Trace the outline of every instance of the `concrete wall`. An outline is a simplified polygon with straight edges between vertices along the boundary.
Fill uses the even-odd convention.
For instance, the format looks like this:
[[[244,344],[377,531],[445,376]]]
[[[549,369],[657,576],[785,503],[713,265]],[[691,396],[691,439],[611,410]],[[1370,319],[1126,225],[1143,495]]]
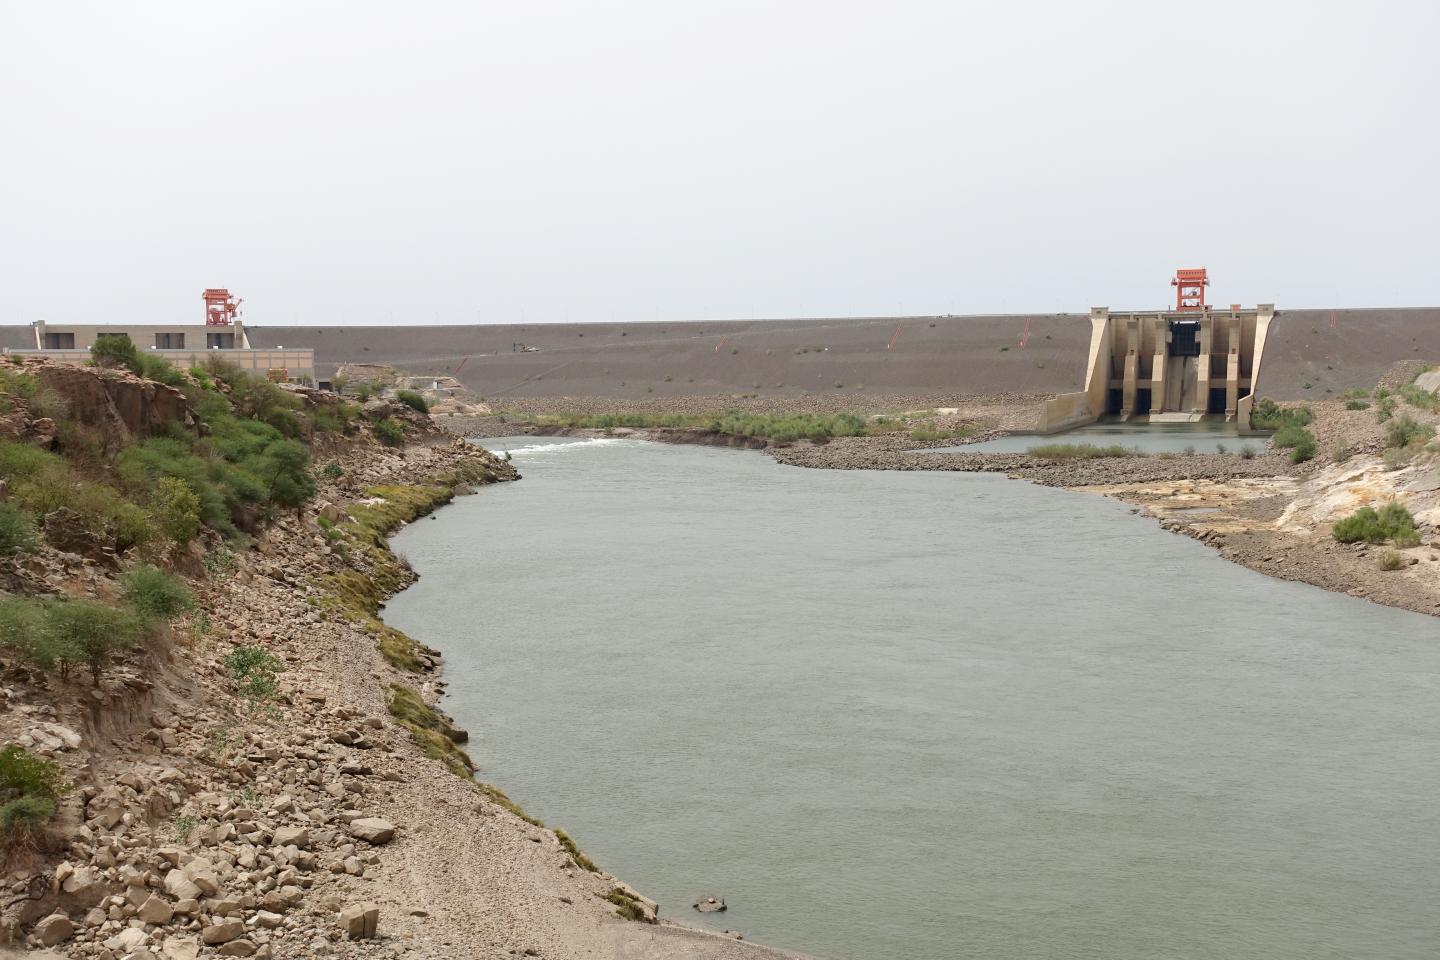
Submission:
[[[73,336],[73,349],[88,350],[101,335],[126,334],[138,348],[146,350],[165,348],[160,337],[183,337],[183,350],[206,350],[210,333],[233,337],[233,348],[245,347],[245,330],[239,322],[227,327],[212,327],[201,324],[103,324],[63,324],[40,321],[33,325],[29,346],[39,349],[47,349],[47,334],[68,334]]]
[[[263,377],[272,369],[285,370],[289,379],[315,378],[315,353],[309,349],[289,350],[152,350],[148,349],[143,352],[164,358],[176,367],[183,369],[202,364],[209,357],[218,357]],[[64,363],[82,364],[90,362],[89,349],[61,350],[5,349],[5,353],[29,356],[42,356]]]

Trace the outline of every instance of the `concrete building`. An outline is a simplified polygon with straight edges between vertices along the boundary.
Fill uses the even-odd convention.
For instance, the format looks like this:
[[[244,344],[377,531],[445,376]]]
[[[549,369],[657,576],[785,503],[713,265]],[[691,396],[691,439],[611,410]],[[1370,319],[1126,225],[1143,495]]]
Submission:
[[[282,372],[285,380],[313,379],[315,375],[314,351],[311,347],[286,348],[282,345],[260,349],[251,348],[243,323],[238,320],[228,325],[186,324],[158,325],[99,325],[51,324],[41,321],[31,324],[31,344],[24,347],[6,346],[5,353],[44,356],[64,362],[84,363],[89,357],[89,350],[100,336],[125,336],[141,350],[161,356],[182,369],[203,362],[207,356],[218,354],[243,369],[264,376],[276,377]]]
[[[1122,419],[1147,416],[1152,422],[1197,420],[1210,414],[1238,422],[1242,431],[1249,430],[1249,416],[1268,331],[1276,313],[1273,305],[1265,304],[1246,310],[1234,305],[1229,308],[1112,315],[1107,307],[1098,307],[1091,310],[1091,335],[1084,391],[1060,395],[1046,405],[1044,429],[1051,432],[1091,422],[1105,414],[1117,415]]]

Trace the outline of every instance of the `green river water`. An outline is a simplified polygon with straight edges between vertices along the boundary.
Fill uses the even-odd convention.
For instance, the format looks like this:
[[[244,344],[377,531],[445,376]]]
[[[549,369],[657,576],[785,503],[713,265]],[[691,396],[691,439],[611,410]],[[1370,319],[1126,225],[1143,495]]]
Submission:
[[[1432,958],[1440,952],[1440,634],[1435,620],[1260,576],[1107,500],[984,474],[804,470],[779,466],[760,453],[628,442],[519,439],[486,444],[512,450],[523,481],[484,488],[394,538],[423,578],[388,604],[385,620],[445,652],[449,710],[469,731],[480,772],[538,817],[568,830],[594,860],[662,903],[663,915],[838,960],[927,958],[1151,960],[1158,958]],[[695,896],[716,893],[732,907],[713,922],[688,909]]]

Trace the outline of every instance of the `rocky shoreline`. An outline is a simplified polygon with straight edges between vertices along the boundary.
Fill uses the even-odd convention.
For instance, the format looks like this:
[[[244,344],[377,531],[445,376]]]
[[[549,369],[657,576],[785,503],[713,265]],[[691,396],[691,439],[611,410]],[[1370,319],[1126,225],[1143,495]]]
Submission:
[[[1409,497],[1407,472],[1394,472],[1383,463],[1384,430],[1371,411],[1347,409],[1341,401],[1317,401],[1311,428],[1325,452],[1315,461],[1295,466],[1284,453],[1267,447],[1250,459],[1228,454],[1167,455],[1054,460],[1017,453],[932,453],[925,449],[970,444],[1030,425],[1035,398],[967,398],[964,410],[956,408],[949,422],[967,422],[978,431],[966,440],[913,440],[906,434],[834,438],[824,442],[772,443],[699,431],[656,428],[610,431],[530,426],[522,430],[533,435],[622,436],[659,442],[762,448],[780,464],[813,469],[988,472],[1054,487],[1106,495],[1132,504],[1170,531],[1193,537],[1218,551],[1224,558],[1264,574],[1424,614],[1440,616],[1440,539],[1434,524],[1440,521],[1440,506],[1415,514],[1422,545],[1400,551],[1406,569],[1397,573],[1376,568],[1377,548],[1336,543],[1330,534],[1335,508],[1298,521],[1291,506],[1306,495],[1348,505],[1344,513],[1367,503],[1377,506],[1389,499]],[[523,423],[491,417],[479,424],[490,431],[516,431]],[[464,433],[478,425],[472,420],[440,421],[443,429]],[[1364,485],[1335,477],[1345,469],[1365,476]],[[1435,414],[1411,411],[1422,419],[1440,421]],[[1430,505],[1424,491],[1417,503]]]
[[[385,547],[383,535],[479,485],[517,479],[514,467],[470,443],[433,439],[401,451],[367,445],[335,453],[341,477],[324,482],[314,507],[271,523],[198,585],[202,614],[175,633],[169,651],[127,656],[93,690],[75,688],[17,666],[2,687],[6,737],[60,762],[77,787],[64,802],[56,832],[68,840],[57,861],[18,866],[9,872],[0,930],[35,956],[133,960],[193,960],[200,957],[319,958],[654,957],[741,960],[795,956],[659,920],[657,905],[591,863],[567,836],[529,817],[498,790],[472,779],[459,732],[436,706],[444,691],[437,654],[377,621],[373,613],[415,575]],[[235,650],[259,646],[279,659],[278,693],[262,704],[243,697],[226,663]],[[94,562],[59,553],[54,563],[70,577],[95,568]]]

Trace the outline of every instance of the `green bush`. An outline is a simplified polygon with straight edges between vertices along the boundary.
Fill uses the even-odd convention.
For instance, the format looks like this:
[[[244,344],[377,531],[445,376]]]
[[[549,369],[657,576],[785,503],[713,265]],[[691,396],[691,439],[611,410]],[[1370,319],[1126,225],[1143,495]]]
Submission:
[[[94,681],[98,684],[101,673],[115,652],[134,646],[143,635],[143,623],[135,612],[115,608],[96,601],[84,599],[68,599],[47,604],[45,632],[64,673],[69,664],[82,663],[90,667]]]
[[[1387,422],[1393,415],[1397,405],[1396,397],[1386,392],[1377,390],[1375,395],[1376,399],[1376,415],[1379,422]]]
[[[58,799],[71,789],[71,785],[64,781],[62,769],[54,762],[31,755],[18,745],[10,745],[0,752],[0,848],[7,853],[36,846],[45,825],[55,814]]]
[[[120,577],[120,594],[127,605],[138,614],[145,623],[168,620],[195,608],[195,598],[190,589],[181,579],[148,565],[135,568]]]
[[[33,598],[8,598],[0,602],[0,649],[42,668],[49,669],[55,666],[58,652],[51,642],[47,629],[46,608],[44,602]]]
[[[409,390],[398,390],[396,396],[399,401],[419,412],[429,414],[429,405],[423,395],[415,391]]]
[[[1277,448],[1290,450],[1289,460],[1293,463],[1300,463],[1313,459],[1317,451],[1317,445],[1314,436],[1302,426],[1295,423],[1286,423],[1272,436],[1272,443]]]
[[[395,421],[389,418],[384,418],[374,424],[373,430],[376,437],[383,445],[393,447],[403,446],[404,440],[404,431]]]
[[[0,751],[0,800],[8,801],[21,796],[29,795],[57,799],[65,794],[71,788],[64,780],[63,770],[55,762],[31,755],[22,747],[12,744]]]
[[[1436,435],[1434,428],[1426,424],[1419,423],[1406,414],[1398,418],[1392,419],[1386,424],[1386,447],[1403,449],[1422,446]]]
[[[34,521],[28,512],[9,502],[0,502],[0,554],[7,555],[32,552],[38,547]]]
[[[1371,404],[1367,401],[1355,399],[1347,401],[1345,405],[1345,410],[1357,411],[1361,411],[1370,409]]]
[[[1344,543],[1364,542],[1377,543],[1394,540],[1401,545],[1413,546],[1419,543],[1412,514],[1405,507],[1393,501],[1385,505],[1379,512],[1368,506],[1364,507],[1333,525],[1332,534],[1336,541]]]
[[[201,526],[199,497],[182,479],[166,476],[160,478],[150,500],[149,510],[157,529],[167,538],[181,545],[187,544],[199,533]]]
[[[1302,430],[1303,436],[1290,447],[1289,461],[1296,464],[1312,460],[1317,453],[1317,444],[1315,438],[1307,431]]]
[[[1251,426],[1256,429],[1271,429],[1278,430],[1287,426],[1305,427],[1313,420],[1313,412],[1307,407],[1283,408],[1268,397],[1260,397],[1253,405],[1251,415]]]
[[[222,663],[236,682],[238,692],[254,707],[265,701],[275,698],[279,693],[277,675],[283,668],[283,662],[264,647],[253,645],[243,645],[236,648],[223,659]]]
[[[1412,406],[1432,412],[1440,412],[1440,397],[1434,393],[1423,389],[1413,383],[1398,387],[1396,393]]]
[[[101,334],[90,348],[91,360],[98,366],[133,369],[138,365],[138,350],[127,335]]]

